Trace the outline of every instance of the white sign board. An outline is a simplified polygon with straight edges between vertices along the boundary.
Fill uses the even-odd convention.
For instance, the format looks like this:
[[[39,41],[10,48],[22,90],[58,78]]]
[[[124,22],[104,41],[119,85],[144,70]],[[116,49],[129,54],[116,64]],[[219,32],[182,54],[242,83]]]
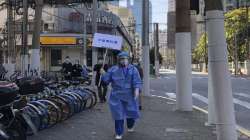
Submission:
[[[102,48],[113,49],[117,50],[121,50],[122,46],[122,41],[123,41],[122,37],[118,36],[111,35],[98,33],[95,33],[94,36],[92,45],[93,47]]]

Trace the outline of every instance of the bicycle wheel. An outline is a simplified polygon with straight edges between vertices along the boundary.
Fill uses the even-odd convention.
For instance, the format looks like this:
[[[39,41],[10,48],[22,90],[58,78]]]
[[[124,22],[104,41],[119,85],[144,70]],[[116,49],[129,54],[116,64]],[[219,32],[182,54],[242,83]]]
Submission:
[[[27,104],[27,105],[31,107],[39,114],[41,122],[39,128],[39,130],[42,130],[47,128],[49,123],[49,117],[48,110],[47,110],[45,105],[39,102],[33,101]]]
[[[73,96],[72,96],[65,94],[60,94],[59,96],[63,97],[64,98],[68,99],[68,100],[72,106],[71,109],[73,110],[73,114],[72,115],[76,113],[77,113],[78,108],[78,104]]]
[[[13,119],[15,120],[11,123],[10,128],[9,126],[6,130],[9,137],[9,139],[7,140],[26,140],[27,138],[26,133],[24,128],[21,124],[21,122],[16,119]]]
[[[49,122],[48,127],[52,127],[53,126],[58,122],[59,122],[61,115],[61,111],[59,107],[55,104],[52,102],[48,100],[39,100],[37,101],[45,105],[46,105],[46,106],[48,110],[49,118]]]
[[[55,96],[55,98],[58,98],[65,101],[67,104],[69,108],[69,113],[67,117],[67,118],[71,117],[74,113],[74,104],[71,98],[70,100],[68,97],[65,97],[60,94],[60,95]]]
[[[96,105],[98,100],[97,95],[98,94],[94,91],[88,88],[83,88],[84,90],[90,92],[92,95],[94,99],[93,107],[94,106]]]
[[[33,124],[35,125],[36,129],[39,129],[39,127],[41,123],[41,121],[38,113],[33,109],[29,106],[26,106],[23,110],[25,114],[26,114],[30,117]],[[26,132],[28,136],[33,135],[33,131],[28,127],[26,130],[28,130]]]
[[[86,108],[89,109],[93,108],[97,103],[97,97],[95,92],[87,88],[78,87],[80,88],[78,88],[79,90],[80,91],[86,94],[87,94],[88,99],[87,102]]]
[[[87,101],[86,100],[86,94],[81,92],[82,91],[77,90],[76,89],[73,93],[79,96],[80,98],[81,96],[81,100],[82,104],[81,107],[81,111],[85,110],[86,108]]]
[[[56,97],[51,97],[53,98],[47,99],[49,100],[56,104],[60,109],[61,111],[60,117],[61,116],[59,121],[63,121],[67,119],[70,115],[70,109],[69,105],[65,99],[60,98]]]
[[[82,96],[84,96],[85,104],[85,109],[89,109],[92,108],[94,101],[94,99],[93,99],[91,94],[85,91],[82,90],[77,93],[84,95]]]
[[[80,100],[81,104],[80,111],[83,111],[85,108],[85,103],[84,96],[81,96],[81,95],[77,93],[77,90],[76,92],[72,92],[72,94],[73,94]]]
[[[76,104],[77,104],[75,109],[76,113],[79,113],[81,110],[82,102],[80,98],[79,100],[79,97],[73,92],[66,92],[63,94],[70,96],[72,96],[74,99]]]

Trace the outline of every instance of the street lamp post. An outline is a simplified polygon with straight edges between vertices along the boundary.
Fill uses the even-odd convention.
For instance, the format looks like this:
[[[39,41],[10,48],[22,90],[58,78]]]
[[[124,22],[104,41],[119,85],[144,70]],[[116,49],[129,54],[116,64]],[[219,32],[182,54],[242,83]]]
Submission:
[[[149,77],[150,79],[149,64],[150,66],[149,59],[149,0],[143,0],[142,18],[142,39],[143,57],[143,72],[144,76],[143,81],[143,91],[144,95],[149,96],[150,94],[150,84]]]
[[[154,25],[154,51],[155,63],[154,61],[155,65],[155,76],[158,77],[159,75],[159,24],[157,23],[152,24]]]
[[[94,37],[94,35],[97,31],[98,30],[97,25],[97,12],[98,4],[97,0],[93,0],[93,6],[92,4],[93,8],[92,6],[93,11],[92,16],[92,37]],[[95,70],[94,69],[94,65],[97,64],[97,57],[98,53],[96,48],[92,46],[92,70]],[[95,82],[95,77],[96,73],[93,71],[92,79],[92,86],[94,86]]]
[[[27,53],[28,45],[28,0],[23,0],[23,15],[22,32],[22,40],[21,57],[21,73],[24,74],[25,74],[26,71],[27,73],[28,67],[28,51]]]

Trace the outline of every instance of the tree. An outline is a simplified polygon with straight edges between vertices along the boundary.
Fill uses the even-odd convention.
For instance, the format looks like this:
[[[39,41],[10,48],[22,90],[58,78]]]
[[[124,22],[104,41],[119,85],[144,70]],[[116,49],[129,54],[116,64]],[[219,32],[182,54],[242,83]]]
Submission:
[[[247,39],[246,33],[248,29],[249,31],[246,18],[246,9],[244,8],[239,8],[241,9],[236,9],[227,13],[226,14],[226,23],[225,21],[226,36],[228,47],[229,61],[233,61],[234,59],[233,51],[235,46],[235,36],[236,38],[236,42],[238,50],[238,60],[241,61],[241,62],[246,60],[247,58],[246,38]],[[248,19],[250,18],[249,16]]]
[[[229,61],[233,61],[234,59],[235,35],[237,39],[236,43],[238,48],[238,60],[242,62],[246,60],[247,58],[247,50],[246,46],[247,30],[249,33],[250,29],[248,25],[247,27],[246,16],[246,9],[244,8],[239,8],[241,9],[236,9],[229,12],[225,14],[225,24],[226,36],[226,40],[228,45],[227,47],[228,51],[228,55]],[[197,44],[197,48],[194,49],[192,53],[193,59],[193,63],[204,63],[204,61],[207,65],[207,51],[205,43],[206,37],[205,39],[205,34],[202,34]],[[250,13],[248,19],[249,20],[250,18]]]
[[[204,63],[204,61],[207,65],[207,47],[206,49],[207,43],[207,36],[206,34],[202,34],[202,35],[197,45],[197,48],[194,49],[192,53],[192,63],[195,64]]]

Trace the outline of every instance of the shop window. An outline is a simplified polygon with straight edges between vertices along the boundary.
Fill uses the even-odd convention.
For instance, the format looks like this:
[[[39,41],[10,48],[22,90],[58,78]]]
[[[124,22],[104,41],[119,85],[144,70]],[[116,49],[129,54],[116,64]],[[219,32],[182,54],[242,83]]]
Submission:
[[[51,66],[61,66],[62,62],[62,50],[58,49],[52,49],[51,52]]]

